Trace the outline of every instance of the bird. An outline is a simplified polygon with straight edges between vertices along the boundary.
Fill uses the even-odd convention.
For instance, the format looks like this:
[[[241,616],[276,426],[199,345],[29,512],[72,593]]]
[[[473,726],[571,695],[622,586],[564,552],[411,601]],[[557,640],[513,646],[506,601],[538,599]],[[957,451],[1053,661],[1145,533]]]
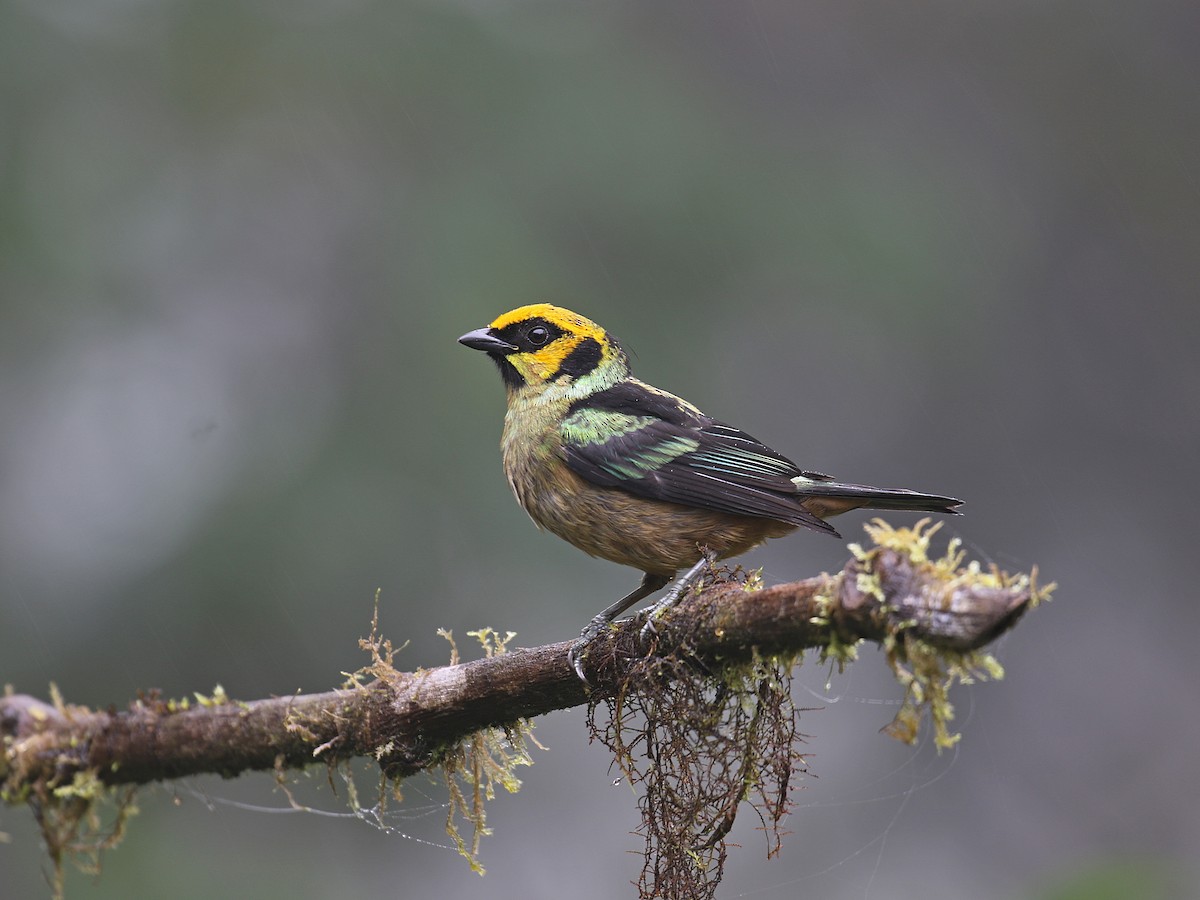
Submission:
[[[962,501],[946,496],[842,482],[819,472],[803,469],[743,430],[709,416],[688,401],[634,377],[621,343],[601,326],[581,315],[550,303],[535,303],[504,312],[487,326],[463,334],[458,343],[487,354],[498,367],[506,392],[507,407],[501,439],[503,468],[516,499],[535,524],[589,554],[641,570],[641,584],[593,617],[569,650],[568,661],[586,684],[583,663],[587,644],[622,612],[671,583],[680,570],[688,570],[651,610],[647,627],[717,560],[737,556],[766,541],[803,528],[841,537],[824,519],[857,508],[957,514]]]

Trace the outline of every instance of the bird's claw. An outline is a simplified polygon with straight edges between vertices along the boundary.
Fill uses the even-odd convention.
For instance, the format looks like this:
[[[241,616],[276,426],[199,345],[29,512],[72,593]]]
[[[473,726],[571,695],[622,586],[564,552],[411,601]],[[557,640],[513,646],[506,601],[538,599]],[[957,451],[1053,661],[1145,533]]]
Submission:
[[[584,655],[589,644],[613,621],[614,617],[634,602],[663,583],[648,573],[641,587],[592,619],[568,650],[567,660],[578,677],[585,685],[590,685],[583,668]],[[679,579],[671,586],[663,598],[648,609],[645,622],[638,635],[644,648],[658,634],[656,620],[671,607],[703,576],[704,572],[715,564],[717,554],[703,547],[701,558]]]
[[[658,629],[656,623],[659,613],[663,611],[657,604],[649,610],[645,621],[639,633],[639,639],[643,647],[648,646],[653,639],[657,638],[658,634]]]
[[[572,643],[567,653],[567,660],[579,679],[586,685],[590,686],[590,682],[586,676],[583,666],[587,648],[609,623],[605,621],[594,619],[582,630],[578,639]]]
[[[640,640],[644,646],[658,634],[656,622],[665,612],[676,604],[702,577],[706,569],[710,569],[716,563],[716,555],[705,547],[702,552],[702,557],[693,567],[672,585],[662,599],[648,609],[645,622],[640,632]]]

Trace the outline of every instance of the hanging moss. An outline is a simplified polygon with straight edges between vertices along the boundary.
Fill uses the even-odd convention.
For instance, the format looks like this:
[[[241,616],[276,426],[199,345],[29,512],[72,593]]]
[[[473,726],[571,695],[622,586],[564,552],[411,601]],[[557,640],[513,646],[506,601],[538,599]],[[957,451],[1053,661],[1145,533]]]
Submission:
[[[914,634],[911,621],[901,621],[886,636],[883,644],[889,664],[898,682],[905,688],[905,697],[893,721],[882,730],[888,735],[911,745],[917,740],[921,720],[927,711],[934,727],[934,742],[939,749],[953,747],[962,736],[950,729],[955,709],[948,696],[953,685],[1004,677],[1003,666],[985,650],[957,651],[932,645]],[[849,547],[866,571],[858,577],[860,590],[877,589],[880,602],[886,600],[871,567],[885,550],[901,554],[915,567],[920,583],[936,585],[939,595],[930,606],[948,606],[957,592],[976,587],[1029,591],[1029,609],[1049,599],[1055,585],[1036,586],[1037,572],[1008,574],[993,565],[985,569],[975,560],[964,566],[965,553],[958,538],[952,538],[943,554],[930,558],[930,541],[942,526],[923,519],[911,528],[895,528],[878,518],[865,527],[874,545],[869,551],[853,544]]]

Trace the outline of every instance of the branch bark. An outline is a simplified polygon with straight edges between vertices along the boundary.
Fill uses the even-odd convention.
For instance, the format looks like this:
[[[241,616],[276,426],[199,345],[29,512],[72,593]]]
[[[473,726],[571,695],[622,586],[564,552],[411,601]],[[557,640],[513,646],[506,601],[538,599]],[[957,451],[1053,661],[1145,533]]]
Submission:
[[[184,708],[154,698],[137,700],[127,710],[94,710],[11,693],[0,699],[0,783],[5,801],[17,802],[70,782],[79,773],[91,773],[107,785],[133,785],[211,772],[230,777],[246,771],[290,768],[366,755],[375,757],[389,776],[404,777],[437,762],[439,751],[481,728],[502,725],[613,694],[630,662],[642,656],[640,617],[617,624],[594,642],[585,663],[591,690],[577,679],[566,659],[569,642],[519,649],[470,662],[414,672],[397,672],[378,659],[370,683],[330,692],[237,702],[225,699]],[[1031,579],[930,564],[918,555],[882,546],[849,562],[842,572],[748,592],[741,584],[717,583],[688,598],[658,622],[658,649],[683,646],[703,664],[714,666],[752,659],[754,654],[798,653],[804,649],[851,645],[860,640],[883,643],[898,633],[950,654],[976,650],[1012,627],[1039,594]]]

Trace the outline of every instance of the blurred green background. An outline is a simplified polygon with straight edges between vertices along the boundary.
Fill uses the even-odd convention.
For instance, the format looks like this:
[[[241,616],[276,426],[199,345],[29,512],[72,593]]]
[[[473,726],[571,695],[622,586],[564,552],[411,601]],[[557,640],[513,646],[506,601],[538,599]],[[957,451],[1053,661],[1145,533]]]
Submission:
[[[951,493],[968,504],[945,528],[983,558],[1059,581],[1059,594],[998,647],[1007,680],[957,690],[963,744],[952,754],[899,746],[880,734],[901,694],[872,650],[842,678],[808,663],[796,688],[815,777],[804,778],[778,860],[745,817],[720,896],[767,898],[1023,898],[1200,896],[1200,813],[1195,802],[1200,621],[1192,563],[1200,416],[1200,64],[1195,3],[636,3],[95,0],[8,0],[0,9],[0,679],[42,697],[53,680],[71,702],[121,705],[145,687],[182,697],[221,684],[238,699],[329,688],[366,659],[357,648],[381,588],[383,628],[408,668],[447,660],[437,627],[514,629],[522,646],[567,638],[639,577],[536,531],[510,497],[498,461],[503,394],[492,366],[454,340],[517,304],[552,299],[596,319],[624,340],[640,375],[743,427],[808,466],[853,480]],[[348,818],[255,811],[287,807],[267,776],[192,781],[144,791],[128,838],[98,878],[72,873],[69,897],[622,897],[639,869],[635,800],[572,710],[545,717],[523,791],[491,804],[482,881],[448,848],[438,787],[415,778],[390,835]],[[0,895],[43,897],[47,863],[27,809],[0,809]],[[841,565],[845,546],[817,535],[795,535],[745,557],[777,582]],[[332,814],[346,811],[315,771],[302,797]],[[838,523],[855,540],[865,514]]]

